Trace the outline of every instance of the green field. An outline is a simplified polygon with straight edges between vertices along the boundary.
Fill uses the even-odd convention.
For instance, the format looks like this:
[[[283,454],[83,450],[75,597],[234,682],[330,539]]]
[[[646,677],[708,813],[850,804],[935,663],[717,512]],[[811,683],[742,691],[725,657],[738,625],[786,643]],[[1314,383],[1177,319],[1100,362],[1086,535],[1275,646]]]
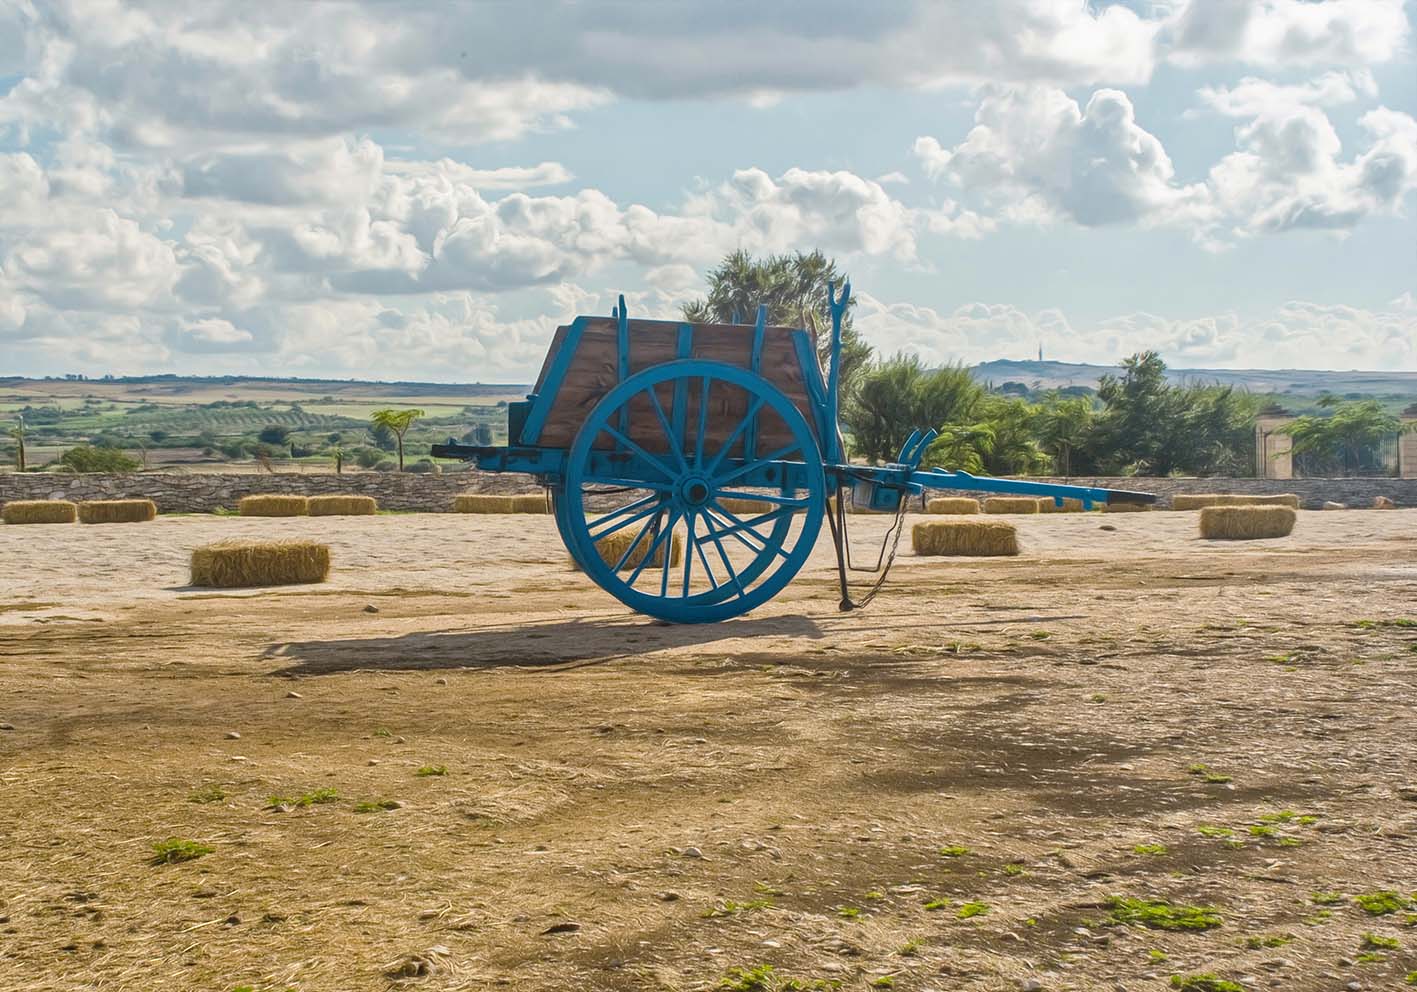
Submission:
[[[523,397],[528,387],[472,384],[398,383],[281,379],[195,378],[161,376],[110,380],[0,379],[0,421],[7,433],[23,416],[27,434],[27,454],[30,467],[49,465],[70,448],[84,444],[121,449],[150,468],[178,467],[192,471],[239,470],[261,466],[299,465],[306,470],[333,467],[337,449],[344,452],[347,468],[386,466],[395,456],[391,437],[370,431],[370,417],[377,409],[417,407],[426,413],[405,439],[406,463],[427,460],[429,446],[450,436],[465,437],[484,424],[494,441],[505,442],[505,402]],[[4,467],[14,465],[15,446],[7,436],[1,445]]]

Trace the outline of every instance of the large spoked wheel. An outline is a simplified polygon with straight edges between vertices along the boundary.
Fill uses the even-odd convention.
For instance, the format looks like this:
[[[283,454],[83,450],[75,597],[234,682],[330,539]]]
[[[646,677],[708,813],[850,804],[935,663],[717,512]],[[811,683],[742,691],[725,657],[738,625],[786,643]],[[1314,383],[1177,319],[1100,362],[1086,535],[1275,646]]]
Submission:
[[[636,611],[674,622],[711,622],[744,614],[774,597],[802,567],[816,542],[825,508],[825,479],[816,438],[797,408],[771,383],[750,371],[721,363],[689,359],[668,362],[634,375],[605,395],[590,413],[568,452],[564,483],[556,493],[557,524],[573,558],[599,586]]]

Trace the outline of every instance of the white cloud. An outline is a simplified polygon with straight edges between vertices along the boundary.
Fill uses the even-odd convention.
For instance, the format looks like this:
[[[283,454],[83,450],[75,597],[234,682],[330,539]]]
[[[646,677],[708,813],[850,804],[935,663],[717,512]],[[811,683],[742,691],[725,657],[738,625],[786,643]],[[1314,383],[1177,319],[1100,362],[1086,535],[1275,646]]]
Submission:
[[[1079,322],[1054,309],[1029,312],[1007,304],[972,303],[947,312],[902,303],[890,304],[860,293],[855,325],[882,352],[909,351],[936,365],[959,360],[970,364],[1002,357],[1031,358],[1041,343],[1047,357],[1063,361],[1112,364],[1137,351],[1154,348],[1175,367],[1263,368],[1417,368],[1417,310],[1396,306],[1383,311],[1293,301],[1260,316],[1244,317],[1232,311],[1178,318],[1145,313],[1132,313],[1093,322]]]
[[[1400,212],[1404,197],[1417,186],[1417,123],[1410,115],[1382,107],[1366,112],[1357,122],[1370,138],[1362,151],[1345,162],[1339,137],[1323,107],[1346,103],[1374,91],[1370,74],[1325,74],[1307,85],[1281,85],[1248,77],[1233,88],[1201,90],[1201,100],[1217,112],[1243,120],[1235,128],[1236,151],[1216,162],[1203,183],[1179,183],[1163,144],[1136,121],[1130,99],[1115,89],[1095,91],[1084,108],[1062,91],[1048,87],[988,90],[981,100],[972,129],[960,144],[948,148],[929,135],[917,139],[913,150],[927,176],[958,186],[967,201],[983,203],[990,215],[1021,224],[1066,220],[1085,226],[1120,224],[1176,226],[1188,231],[1205,247],[1218,248],[1228,239],[1304,228],[1345,232],[1370,216]]]
[[[1388,61],[1402,51],[1410,28],[1400,0],[1189,0],[1175,15],[1163,40],[1173,60],[1190,65],[1226,60],[1268,66],[1291,68],[1306,65],[1345,65],[1359,67]]]
[[[1010,219],[1042,220],[1065,219],[1087,226],[1126,223],[1172,222],[1205,212],[1204,189],[1176,183],[1173,164],[1159,140],[1137,124],[1131,101],[1120,91],[1107,89],[1095,91],[1084,108],[1060,90],[1048,87],[1031,87],[1020,89],[994,89],[985,94],[975,115],[975,125],[961,143],[947,150],[933,137],[918,138],[914,150],[928,176],[948,179]]]

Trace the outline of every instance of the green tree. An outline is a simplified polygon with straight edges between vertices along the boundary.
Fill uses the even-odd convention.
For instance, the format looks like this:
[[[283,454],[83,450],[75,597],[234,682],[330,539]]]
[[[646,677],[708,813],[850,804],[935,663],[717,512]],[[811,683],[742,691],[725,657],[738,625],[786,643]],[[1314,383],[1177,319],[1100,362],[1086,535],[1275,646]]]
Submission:
[[[9,431],[10,436],[14,437],[17,443],[16,456],[17,470],[22,473],[27,471],[25,425],[23,416],[19,416],[17,426]]]
[[[259,432],[257,439],[262,443],[274,446],[285,446],[288,442],[290,429],[279,425],[268,425]]]
[[[1343,475],[1355,474],[1362,469],[1362,455],[1390,436],[1401,433],[1406,429],[1400,418],[1386,412],[1377,400],[1342,402],[1328,394],[1320,398],[1320,405],[1334,411],[1328,416],[1302,416],[1278,431],[1293,437],[1293,453],[1296,457],[1310,455],[1322,465],[1325,461],[1336,466]]]
[[[101,448],[88,445],[80,445],[65,451],[58,462],[65,471],[77,473],[121,473],[135,471],[141,463],[115,448]]]
[[[371,416],[371,424],[376,429],[383,428],[392,433],[396,440],[398,466],[399,472],[404,470],[404,437],[416,421],[425,415],[424,410],[413,408],[401,410],[386,408],[374,412]]]
[[[850,434],[854,453],[876,463],[893,460],[912,431],[973,423],[984,395],[983,390],[964,366],[950,365],[927,371],[917,355],[898,354],[892,358],[873,364],[861,373],[854,395],[843,408],[842,420]]]
[[[1067,477],[1073,475],[1073,453],[1085,447],[1093,428],[1094,406],[1090,399],[1079,396],[1064,396],[1055,392],[1048,396],[1035,421],[1039,446],[1053,458],[1056,471]]]
[[[939,436],[928,448],[921,464],[926,468],[941,468],[952,471],[964,471],[979,475],[985,471],[985,459],[993,450],[995,435],[993,428],[987,422],[967,425],[955,425],[945,424],[938,428]]]
[[[1049,456],[1043,451],[1037,439],[1040,407],[1021,398],[990,395],[984,399],[979,417],[992,431],[992,442],[987,451],[981,452],[985,469],[992,474],[1005,475],[1021,475],[1036,474],[1047,470],[1050,464]]]
[[[816,333],[820,361],[824,368],[829,359],[831,323],[827,284],[834,284],[838,290],[847,278],[822,251],[766,256],[758,260],[742,249],[730,253],[707,276],[708,296],[685,304],[682,308],[684,319],[694,322],[753,322],[759,305],[767,305],[769,324],[810,328]],[[852,313],[857,300],[851,298],[843,318],[840,368],[842,405],[856,387],[859,374],[866,367],[872,351],[853,326]]]

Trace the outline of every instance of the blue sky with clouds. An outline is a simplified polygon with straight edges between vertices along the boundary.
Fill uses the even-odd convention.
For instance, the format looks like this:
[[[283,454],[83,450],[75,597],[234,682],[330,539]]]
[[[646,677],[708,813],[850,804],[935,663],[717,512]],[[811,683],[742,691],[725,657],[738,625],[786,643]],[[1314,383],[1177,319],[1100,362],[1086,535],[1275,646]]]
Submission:
[[[1062,360],[1107,362],[1153,347],[1175,365],[1417,369],[1417,87],[1412,5],[1398,0],[1053,0],[722,3],[325,2],[297,4],[0,0],[0,373],[179,371],[518,381],[533,375],[555,324],[578,312],[606,312],[620,290],[639,314],[670,316],[701,288],[703,271],[726,251],[827,250],[853,275],[860,327],[882,351],[914,350],[931,362],[1045,354]]]

